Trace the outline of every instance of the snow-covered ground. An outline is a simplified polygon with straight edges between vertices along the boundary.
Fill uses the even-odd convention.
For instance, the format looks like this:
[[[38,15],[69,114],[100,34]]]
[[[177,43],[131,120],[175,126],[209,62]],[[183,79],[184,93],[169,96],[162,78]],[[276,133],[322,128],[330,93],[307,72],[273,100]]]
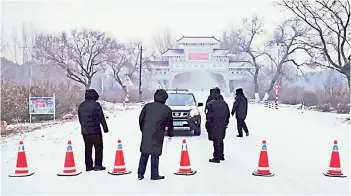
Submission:
[[[127,169],[131,170],[132,174],[121,176],[108,175],[106,171],[85,173],[84,160],[84,144],[80,132],[79,124],[75,121],[57,125],[33,132],[2,139],[1,160],[1,195],[20,194],[32,195],[37,194],[145,194],[153,195],[160,194],[258,194],[285,194],[342,195],[350,195],[350,177],[344,178],[326,178],[322,173],[328,170],[333,141],[338,139],[343,173],[350,176],[350,125],[346,123],[336,114],[307,111],[303,114],[295,108],[283,107],[276,110],[265,108],[260,104],[250,104],[247,122],[251,135],[246,138],[236,138],[236,122],[232,118],[228,129],[225,141],[225,152],[226,160],[219,164],[210,164],[207,159],[212,158],[212,144],[208,141],[206,132],[199,137],[186,137],[188,144],[192,168],[199,172],[193,176],[177,176],[173,174],[179,167],[182,137],[174,137],[171,141],[165,140],[163,154],[160,160],[160,173],[166,176],[165,181],[149,181],[149,166],[145,180],[139,182],[136,178],[139,155],[140,133],[137,121],[140,110],[136,107],[125,111],[119,110],[107,114],[110,133],[104,135],[104,163],[108,170],[112,170],[117,140],[122,140]],[[23,139],[30,170],[36,172],[33,176],[22,178],[11,178],[7,175],[14,172],[16,161],[18,142]],[[267,140],[268,153],[272,172],[277,173],[274,177],[264,178],[251,175],[257,168],[262,139]],[[77,169],[83,171],[81,175],[73,177],[59,177],[55,175],[62,170],[68,140],[72,141]],[[198,93],[197,101],[205,101],[207,93]],[[228,98],[228,103],[232,106],[232,98]]]

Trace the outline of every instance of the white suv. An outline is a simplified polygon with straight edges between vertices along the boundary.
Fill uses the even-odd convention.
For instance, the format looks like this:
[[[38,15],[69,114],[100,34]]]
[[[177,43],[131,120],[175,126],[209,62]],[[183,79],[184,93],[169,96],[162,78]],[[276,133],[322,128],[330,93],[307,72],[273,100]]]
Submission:
[[[201,135],[201,116],[200,112],[198,108],[199,107],[203,106],[203,103],[197,103],[194,94],[184,89],[167,89],[168,97],[166,104],[170,107],[172,111],[174,131],[193,132],[194,135],[197,136]]]

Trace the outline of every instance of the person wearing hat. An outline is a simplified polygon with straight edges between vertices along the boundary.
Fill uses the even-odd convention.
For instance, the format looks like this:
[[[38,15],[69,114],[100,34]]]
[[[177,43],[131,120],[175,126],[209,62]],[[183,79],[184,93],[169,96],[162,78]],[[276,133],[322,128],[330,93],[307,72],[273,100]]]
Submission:
[[[242,132],[243,128],[247,136],[249,136],[249,132],[246,124],[245,121],[247,114],[248,105],[248,101],[243,92],[243,90],[242,88],[238,88],[237,90],[236,88],[236,95],[232,110],[231,114],[233,117],[234,113],[237,120],[237,125],[238,133],[237,137],[243,137],[243,130]]]
[[[215,89],[211,96],[211,100],[208,102],[207,107],[205,127],[207,131],[208,135],[208,139],[213,142],[213,158],[208,161],[214,163],[219,163],[225,160],[224,155],[224,141],[227,127],[229,123],[230,115],[230,110],[228,105],[218,91]]]
[[[99,171],[107,169],[102,165],[103,157],[103,144],[102,133],[100,125],[101,124],[105,133],[109,132],[108,128],[103,111],[101,105],[97,101],[99,98],[99,96],[95,89],[88,89],[85,93],[85,100],[79,105],[78,110],[78,116],[81,127],[81,133],[82,133],[85,145],[85,159],[86,171],[90,171],[92,170]],[[92,151],[93,145],[95,150],[95,163],[93,166]]]
[[[143,107],[141,112],[139,116],[139,126],[142,133],[142,137],[140,147],[141,156],[140,157],[138,171],[138,179],[140,180],[144,179],[144,175],[146,170],[147,163],[150,156],[151,156],[151,180],[161,180],[166,177],[159,175],[159,158],[162,153],[163,144],[166,128],[167,127],[168,134],[169,138],[173,136],[173,121],[172,112],[169,106],[168,107],[165,103],[168,98],[167,92],[163,89],[158,89],[154,94],[154,102],[148,103]]]
[[[220,89],[217,87],[210,89],[210,94],[207,99],[206,101],[205,108],[205,113],[207,113],[208,105],[209,102],[214,99],[214,98],[218,93],[220,96]]]

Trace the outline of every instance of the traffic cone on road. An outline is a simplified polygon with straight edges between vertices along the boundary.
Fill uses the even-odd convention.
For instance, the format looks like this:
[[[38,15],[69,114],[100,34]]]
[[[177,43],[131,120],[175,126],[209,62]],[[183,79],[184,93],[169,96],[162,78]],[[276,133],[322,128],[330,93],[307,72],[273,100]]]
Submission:
[[[263,140],[262,143],[262,148],[260,154],[259,160],[258,167],[257,171],[254,171],[252,174],[252,175],[257,176],[271,177],[275,175],[275,174],[270,172],[269,166],[268,155],[266,143],[266,140]]]
[[[68,141],[68,144],[66,153],[64,166],[63,171],[63,173],[56,174],[59,176],[76,176],[82,173],[83,172],[77,172],[75,165],[74,156],[73,152],[72,145],[71,141]]]
[[[9,177],[25,177],[30,176],[34,174],[34,172],[29,172],[28,166],[27,163],[26,155],[24,147],[23,141],[20,141],[19,143],[17,159],[16,167],[15,172],[14,174],[10,174]]]
[[[108,172],[109,174],[114,175],[121,175],[130,174],[131,172],[126,169],[124,158],[122,144],[121,145],[121,140],[118,140],[118,142],[116,152],[115,159],[114,168],[112,172]]]
[[[190,160],[188,150],[187,144],[185,139],[183,139],[182,146],[181,157],[179,170],[173,174],[180,175],[193,175],[197,173],[197,171],[191,169],[190,162]]]
[[[338,144],[336,139],[334,142],[331,158],[328,172],[323,174],[326,176],[331,177],[348,177],[344,175],[343,174],[341,168],[340,158],[338,148]]]

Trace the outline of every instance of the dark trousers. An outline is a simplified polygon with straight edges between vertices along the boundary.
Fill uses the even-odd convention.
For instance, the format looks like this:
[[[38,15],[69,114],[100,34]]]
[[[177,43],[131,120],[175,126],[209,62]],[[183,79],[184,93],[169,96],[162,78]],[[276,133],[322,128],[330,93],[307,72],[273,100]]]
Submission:
[[[159,156],[157,155],[151,155],[151,178],[159,176]],[[150,154],[141,153],[139,164],[138,170],[138,174],[140,175],[144,175],[146,170],[148,159],[150,155]]]
[[[242,118],[237,118],[237,123],[238,135],[243,136],[243,134],[242,130],[244,129],[245,133],[248,133],[249,132],[247,126],[245,122],[245,118],[241,119]]]
[[[95,166],[102,166],[103,154],[103,144],[102,135],[100,134],[95,134],[93,135],[83,135],[83,137],[85,144],[85,162],[86,168],[93,168],[92,151],[93,146],[94,146],[95,152]]]
[[[217,160],[222,159],[220,158],[224,158],[224,141],[222,140],[214,140],[213,143],[214,152],[213,153],[213,158]]]

